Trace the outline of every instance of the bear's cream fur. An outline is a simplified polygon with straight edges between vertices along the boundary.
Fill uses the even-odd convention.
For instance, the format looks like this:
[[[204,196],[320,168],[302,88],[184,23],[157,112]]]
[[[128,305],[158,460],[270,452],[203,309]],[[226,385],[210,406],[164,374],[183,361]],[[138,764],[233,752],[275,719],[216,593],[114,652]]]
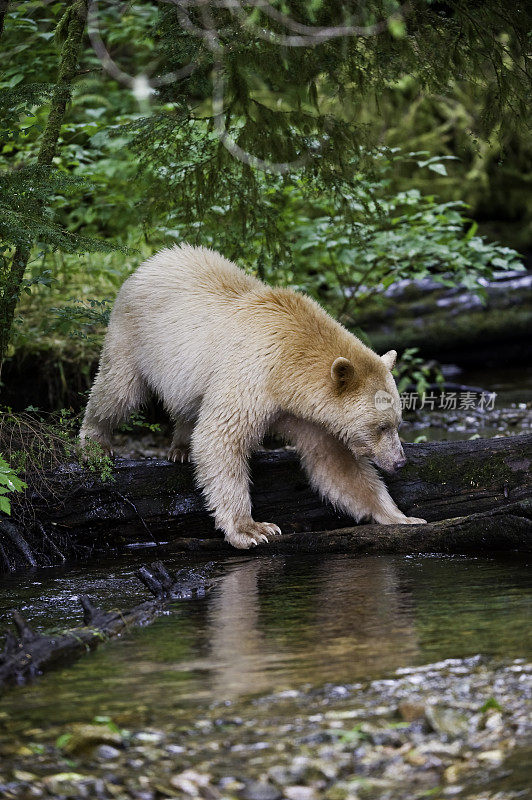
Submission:
[[[216,523],[233,546],[246,549],[281,531],[276,525],[252,520],[247,459],[269,429],[276,432],[296,447],[314,488],[335,506],[357,519],[370,518],[380,523],[421,523],[425,520],[406,517],[395,505],[371,462],[390,473],[405,461],[397,430],[401,420],[400,399],[391,373],[396,357],[395,350],[379,357],[326,313],[315,301],[288,288],[270,288],[212,250],[183,245],[160,251],[141,265],[123,284],[113,308],[101,358],[80,434],[81,441],[92,439],[109,449],[112,429],[143,403],[151,390],[159,396],[176,424],[169,457],[182,460],[189,449],[197,478]],[[384,393],[384,406],[375,403],[376,392]]]

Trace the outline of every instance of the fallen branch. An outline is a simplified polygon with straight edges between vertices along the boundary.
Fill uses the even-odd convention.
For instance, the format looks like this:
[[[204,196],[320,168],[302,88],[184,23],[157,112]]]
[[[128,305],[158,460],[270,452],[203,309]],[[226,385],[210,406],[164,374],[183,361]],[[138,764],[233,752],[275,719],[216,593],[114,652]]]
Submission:
[[[0,655],[0,688],[8,684],[23,684],[45,671],[74,660],[98,647],[101,643],[122,633],[132,627],[151,623],[172,601],[204,595],[212,586],[212,580],[209,576],[212,571],[212,564],[208,564],[200,570],[183,569],[171,576],[161,562],[154,562],[150,568],[143,567],[137,572],[137,576],[153,595],[155,599],[146,601],[125,612],[118,610],[104,611],[94,606],[88,597],[82,595],[79,599],[83,609],[83,626],[52,634],[43,634],[33,631],[18,611],[12,613],[18,636],[10,632],[6,634],[3,651]]]

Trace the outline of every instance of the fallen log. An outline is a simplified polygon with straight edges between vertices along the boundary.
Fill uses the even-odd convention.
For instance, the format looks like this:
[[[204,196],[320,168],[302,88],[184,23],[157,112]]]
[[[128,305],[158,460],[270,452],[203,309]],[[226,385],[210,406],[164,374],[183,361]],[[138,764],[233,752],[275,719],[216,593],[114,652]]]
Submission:
[[[172,601],[204,595],[212,585],[210,575],[213,564],[207,564],[200,570],[181,570],[171,577],[161,562],[155,562],[150,568],[144,567],[138,570],[137,576],[152,594],[155,599],[146,601],[127,611],[116,610],[104,611],[94,606],[88,597],[79,597],[83,610],[83,626],[52,634],[38,633],[31,629],[18,611],[12,613],[18,636],[8,631],[5,638],[4,649],[0,656],[0,689],[9,684],[23,684],[46,671],[73,661],[98,647],[102,642],[119,635],[134,626],[150,624]]]
[[[4,571],[57,563],[61,559],[78,560],[97,552],[144,545],[182,549],[235,553],[216,531],[194,484],[191,465],[178,465],[159,460],[133,461],[121,460],[117,462],[113,481],[104,483],[75,464],[49,476],[49,498],[35,497],[34,508],[36,523],[22,530],[4,532],[0,526],[0,553]],[[407,538],[421,551],[453,552],[444,548],[450,529],[464,530],[463,518],[473,515],[486,515],[482,525],[503,530],[509,523],[511,505],[532,500],[532,435],[505,438],[406,445],[408,464],[402,471],[386,480],[394,499],[405,513],[427,519],[429,523],[447,522],[443,527],[415,526]],[[277,523],[286,534],[344,529],[350,531],[336,540],[348,549],[347,538],[373,536],[372,552],[401,552],[404,531],[395,539],[391,538],[394,526],[353,526],[353,521],[323,502],[311,491],[293,450],[257,453],[252,462],[254,517]],[[519,510],[519,534],[512,539],[511,549],[527,548],[531,520]],[[492,533],[486,540],[476,537],[477,547],[485,550],[496,543]],[[290,539],[293,547],[306,550],[305,535]],[[470,520],[467,530],[481,530],[479,521]],[[325,548],[324,537],[313,534]],[[278,542],[267,546],[272,550],[281,546]]]
[[[363,307],[357,308],[355,317],[347,322],[366,332],[376,352],[386,352],[390,347],[399,351],[415,346],[424,357],[442,359],[463,365],[522,363],[530,351],[529,322],[529,310],[532,291],[532,275],[528,273],[502,273],[484,285],[484,298],[462,286],[447,287],[431,279],[407,280],[395,283],[376,301],[369,300]]]
[[[248,555],[289,554],[387,554],[418,555],[425,554],[474,554],[504,552],[517,552],[526,553],[532,551],[532,501],[526,500],[499,509],[432,522],[424,526],[368,524],[349,526],[338,529],[284,534],[243,553]],[[221,537],[216,539],[180,537],[172,543],[172,552],[197,552],[220,556],[227,554],[227,545]]]

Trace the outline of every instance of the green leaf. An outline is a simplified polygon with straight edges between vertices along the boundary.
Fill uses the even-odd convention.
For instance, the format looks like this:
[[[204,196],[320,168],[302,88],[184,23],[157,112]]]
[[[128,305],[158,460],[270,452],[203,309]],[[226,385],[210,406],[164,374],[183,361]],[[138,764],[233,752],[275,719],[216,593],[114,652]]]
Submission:
[[[64,733],[57,738],[55,743],[57,748],[61,749],[70,741],[72,737],[72,733]]]
[[[390,33],[393,37],[397,39],[404,38],[406,32],[406,28],[405,23],[403,18],[398,16],[391,16],[388,21],[388,29]]]
[[[5,497],[0,494],[0,512],[2,512],[8,515],[12,514],[11,513],[11,505],[9,499]]]
[[[443,175],[447,175],[447,171],[445,165],[441,163],[437,162],[428,165],[428,169],[436,173]]]

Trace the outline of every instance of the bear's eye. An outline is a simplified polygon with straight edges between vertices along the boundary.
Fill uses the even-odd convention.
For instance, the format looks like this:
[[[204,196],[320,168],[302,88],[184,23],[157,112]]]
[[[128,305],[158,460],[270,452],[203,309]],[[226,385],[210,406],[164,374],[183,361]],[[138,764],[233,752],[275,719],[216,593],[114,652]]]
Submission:
[[[390,431],[393,427],[388,423],[382,423],[382,424],[378,426],[378,432],[383,434]]]

